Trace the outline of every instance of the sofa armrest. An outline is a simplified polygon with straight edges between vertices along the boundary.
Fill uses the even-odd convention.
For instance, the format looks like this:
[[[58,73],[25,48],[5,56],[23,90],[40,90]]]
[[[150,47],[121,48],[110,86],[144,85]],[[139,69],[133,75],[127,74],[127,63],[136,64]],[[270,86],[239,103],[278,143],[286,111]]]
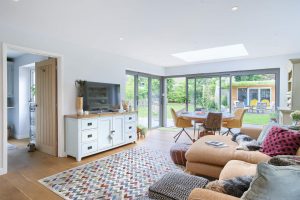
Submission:
[[[245,127],[244,127],[242,127],[240,131],[240,132],[245,134],[249,136],[254,139],[257,139],[259,136],[262,130],[262,128]]]
[[[189,196],[188,200],[239,200],[239,198],[225,194],[221,193],[206,189],[197,188],[193,190]]]

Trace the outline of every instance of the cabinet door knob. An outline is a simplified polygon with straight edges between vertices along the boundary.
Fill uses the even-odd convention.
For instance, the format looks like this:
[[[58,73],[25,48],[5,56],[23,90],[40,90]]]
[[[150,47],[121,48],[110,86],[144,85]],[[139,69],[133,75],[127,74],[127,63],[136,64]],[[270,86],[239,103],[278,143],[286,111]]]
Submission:
[[[86,137],[90,138],[92,137],[92,134],[91,134]]]
[[[132,126],[130,126],[129,129],[132,129]]]
[[[91,150],[92,148],[92,146],[90,146],[89,145],[88,150]]]
[[[129,120],[132,120],[132,117],[129,117]]]
[[[88,126],[92,126],[92,123],[88,123]]]

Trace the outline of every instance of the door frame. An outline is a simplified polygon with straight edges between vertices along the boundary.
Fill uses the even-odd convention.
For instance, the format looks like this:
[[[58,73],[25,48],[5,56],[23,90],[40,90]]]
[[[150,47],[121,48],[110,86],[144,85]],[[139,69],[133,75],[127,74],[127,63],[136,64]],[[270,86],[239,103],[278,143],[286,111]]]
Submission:
[[[21,51],[32,54],[45,56],[55,58],[57,59],[57,111],[58,145],[58,157],[65,157],[64,144],[64,135],[63,102],[63,66],[64,64],[62,55],[41,50],[34,49],[15,45],[6,43],[2,43],[0,50],[1,59],[0,66],[0,83],[2,83],[2,87],[0,89],[0,113],[3,113],[0,116],[0,175],[7,173],[7,50],[10,49]]]

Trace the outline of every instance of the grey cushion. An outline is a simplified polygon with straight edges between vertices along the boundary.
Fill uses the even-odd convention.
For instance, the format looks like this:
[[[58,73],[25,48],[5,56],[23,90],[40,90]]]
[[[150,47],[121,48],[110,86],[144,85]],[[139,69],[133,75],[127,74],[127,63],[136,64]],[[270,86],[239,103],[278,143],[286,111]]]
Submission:
[[[286,166],[276,166],[265,163],[259,163],[257,167],[257,173],[252,182],[249,189],[244,194],[241,199],[246,200],[299,200],[300,198],[299,182],[300,178],[300,168],[298,165]]]
[[[258,144],[261,145],[263,143],[269,132],[273,126],[277,126],[281,127],[279,124],[275,123],[269,123],[269,124],[264,126],[262,131],[257,139]]]
[[[208,182],[208,180],[204,178],[190,175],[185,173],[177,172],[172,172],[163,176],[160,180],[149,187],[149,197],[154,199],[169,200],[183,200],[188,199],[188,197],[192,190],[196,188],[203,188]]]

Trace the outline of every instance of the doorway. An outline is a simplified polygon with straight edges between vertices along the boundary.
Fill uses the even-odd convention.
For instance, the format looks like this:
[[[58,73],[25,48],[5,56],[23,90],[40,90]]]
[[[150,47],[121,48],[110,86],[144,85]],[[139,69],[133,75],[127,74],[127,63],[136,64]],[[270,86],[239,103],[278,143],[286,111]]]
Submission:
[[[27,155],[27,143],[35,143],[38,151],[55,156],[64,157],[63,117],[62,116],[62,76],[61,72],[62,62],[62,56],[37,50],[7,44],[3,44],[2,51],[3,60],[1,67],[3,74],[2,80],[4,88],[2,92],[3,104],[1,105],[3,112],[1,127],[3,133],[1,139],[3,142],[1,148],[1,159],[0,174],[6,174],[8,169],[16,169],[23,163],[18,163],[18,158],[22,162]],[[55,135],[52,137],[48,134]],[[30,153],[29,159],[32,155]]]

